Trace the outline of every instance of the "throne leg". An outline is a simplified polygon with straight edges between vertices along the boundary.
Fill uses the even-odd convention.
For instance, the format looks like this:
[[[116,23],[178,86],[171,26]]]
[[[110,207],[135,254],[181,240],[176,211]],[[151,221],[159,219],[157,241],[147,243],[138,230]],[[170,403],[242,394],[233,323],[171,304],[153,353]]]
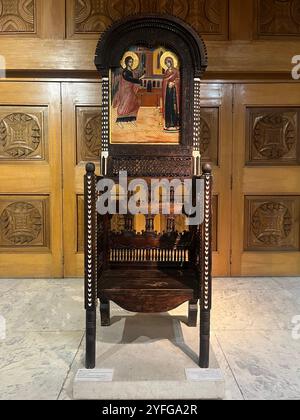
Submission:
[[[86,369],[94,369],[96,364],[96,310],[87,310],[86,313],[86,364],[85,362]]]
[[[200,359],[199,363],[200,367],[204,369],[208,369],[209,367],[210,344],[210,311],[205,310],[201,310],[200,317]]]
[[[110,301],[106,299],[100,299],[100,310],[101,326],[103,327],[107,327],[111,325],[110,312]]]
[[[200,324],[200,351],[199,364],[202,369],[209,369],[210,355],[210,318],[212,303],[212,173],[211,175],[212,170],[210,165],[206,164],[203,167],[203,176],[205,188],[204,197],[204,221],[201,229],[200,238],[201,245],[200,245],[202,265],[201,272],[201,301]]]
[[[198,300],[191,300],[190,302],[189,300],[188,318],[188,326],[191,327],[195,327],[197,326],[198,308]]]

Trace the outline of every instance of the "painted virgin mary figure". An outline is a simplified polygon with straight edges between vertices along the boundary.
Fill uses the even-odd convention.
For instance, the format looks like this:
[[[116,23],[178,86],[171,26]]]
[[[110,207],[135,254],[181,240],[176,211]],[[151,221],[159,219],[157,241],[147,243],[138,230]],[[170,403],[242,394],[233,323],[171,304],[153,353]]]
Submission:
[[[138,114],[140,107],[138,95],[142,82],[142,77],[139,78],[135,77],[134,71],[139,65],[139,57],[133,52],[127,52],[124,56],[121,63],[123,70],[120,76],[117,90],[113,99],[113,107],[117,109],[117,118],[116,123],[121,126],[125,123],[129,123],[136,124]]]
[[[165,52],[161,58],[161,64],[165,71],[162,89],[163,93],[163,112],[165,123],[165,130],[174,132],[175,131],[179,131],[180,127],[180,72],[178,68],[178,60],[174,54],[170,52]]]

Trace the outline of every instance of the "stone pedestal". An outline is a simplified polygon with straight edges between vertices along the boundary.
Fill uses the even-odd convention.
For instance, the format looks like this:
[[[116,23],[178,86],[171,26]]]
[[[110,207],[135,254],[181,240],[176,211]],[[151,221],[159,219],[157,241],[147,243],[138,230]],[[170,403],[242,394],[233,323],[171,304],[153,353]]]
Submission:
[[[172,317],[168,315],[137,315],[126,315],[122,317],[113,317],[111,327],[103,327],[98,329],[99,333],[97,341],[97,371],[85,371],[82,366],[75,378],[73,388],[73,399],[122,400],[161,399],[165,400],[196,399],[223,399],[225,394],[225,385],[224,378],[215,357],[212,348],[210,369],[202,370],[198,367],[199,328],[189,328],[185,323],[186,319],[181,317]]]

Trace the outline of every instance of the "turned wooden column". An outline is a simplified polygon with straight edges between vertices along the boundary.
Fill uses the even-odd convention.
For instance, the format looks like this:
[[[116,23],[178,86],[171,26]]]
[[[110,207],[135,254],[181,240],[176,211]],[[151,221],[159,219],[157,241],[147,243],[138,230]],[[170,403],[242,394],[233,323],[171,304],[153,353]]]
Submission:
[[[96,185],[95,164],[89,163],[86,167],[86,173],[84,181],[85,213],[85,299],[86,321],[86,360],[85,364],[87,369],[91,369],[95,368],[96,354],[96,318],[97,296],[97,221],[96,198],[97,198]]]
[[[200,359],[199,363],[201,368],[209,368],[210,338],[210,317],[212,302],[212,169],[210,165],[206,164],[203,167],[203,177],[205,182],[204,193],[204,222],[202,227],[201,262],[201,298],[200,305],[201,303],[200,324]]]

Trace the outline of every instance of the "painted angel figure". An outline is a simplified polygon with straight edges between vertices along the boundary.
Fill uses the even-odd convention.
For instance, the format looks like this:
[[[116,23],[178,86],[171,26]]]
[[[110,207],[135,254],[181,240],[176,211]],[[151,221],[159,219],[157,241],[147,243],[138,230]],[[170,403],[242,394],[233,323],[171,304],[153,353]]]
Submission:
[[[137,120],[138,114],[140,107],[140,102],[138,97],[138,93],[141,87],[143,76],[137,77],[135,76],[134,71],[139,67],[139,57],[133,52],[129,52],[124,55],[121,64],[123,69],[117,80],[115,80],[116,90],[113,99],[113,107],[117,109],[117,118],[116,123],[122,127],[124,123],[130,123],[135,125]]]

